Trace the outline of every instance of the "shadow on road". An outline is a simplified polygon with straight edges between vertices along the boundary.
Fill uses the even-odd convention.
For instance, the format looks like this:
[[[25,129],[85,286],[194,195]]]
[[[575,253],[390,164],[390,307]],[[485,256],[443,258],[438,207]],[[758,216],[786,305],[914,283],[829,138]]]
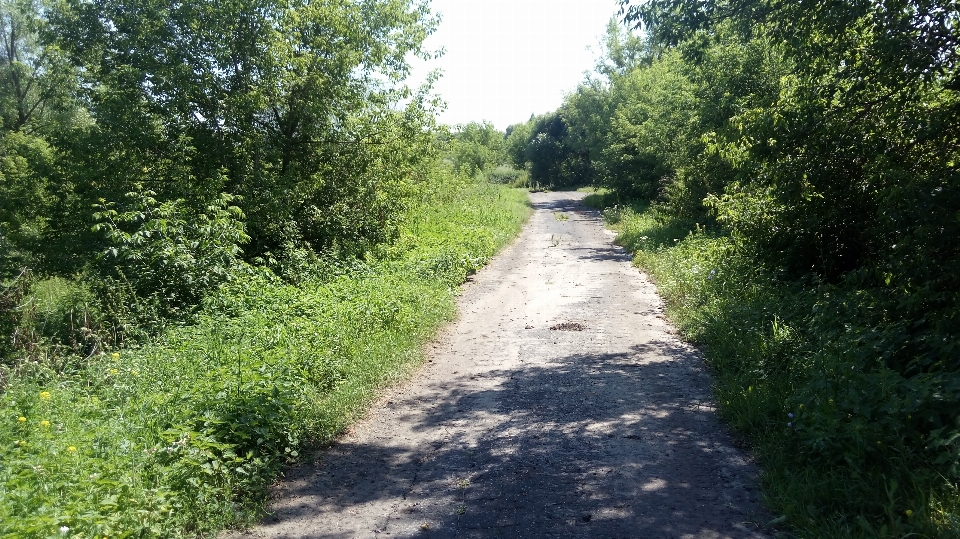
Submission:
[[[444,440],[410,449],[385,443],[338,444],[336,450],[318,455],[321,466],[301,490],[286,491],[285,496],[322,496],[343,507],[386,497],[400,497],[404,500],[382,532],[394,537],[757,537],[749,523],[757,506],[753,490],[737,481],[750,466],[732,447],[714,419],[700,360],[691,350],[663,342],[635,346],[623,353],[574,355],[554,359],[546,366],[487,371],[480,376],[490,380],[485,389],[477,389],[476,376],[455,377],[436,388],[438,396],[428,408],[418,401],[397,400],[391,404],[393,420],[412,423],[414,434],[446,430]],[[306,505],[283,510],[284,518],[316,510]],[[308,537],[339,538],[338,533],[319,530]],[[431,526],[413,526],[420,521]]]

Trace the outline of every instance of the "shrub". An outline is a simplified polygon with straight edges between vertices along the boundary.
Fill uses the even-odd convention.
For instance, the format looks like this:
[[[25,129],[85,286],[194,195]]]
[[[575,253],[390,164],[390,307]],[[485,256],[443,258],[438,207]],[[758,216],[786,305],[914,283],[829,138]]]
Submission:
[[[515,169],[508,165],[500,165],[487,173],[487,178],[490,182],[498,184],[513,184],[520,179],[523,174],[523,171]]]
[[[191,312],[207,292],[229,278],[241,252],[240,245],[249,239],[245,233],[240,209],[230,204],[236,198],[224,193],[201,212],[190,211],[181,200],[159,202],[151,190],[139,190],[126,194],[127,203],[118,210],[115,203],[103,201],[95,215],[98,220],[95,230],[105,233],[109,246],[101,256],[97,268],[100,292],[106,299],[105,304],[117,327],[128,327],[133,320],[137,326],[153,327],[170,318],[182,318]]]

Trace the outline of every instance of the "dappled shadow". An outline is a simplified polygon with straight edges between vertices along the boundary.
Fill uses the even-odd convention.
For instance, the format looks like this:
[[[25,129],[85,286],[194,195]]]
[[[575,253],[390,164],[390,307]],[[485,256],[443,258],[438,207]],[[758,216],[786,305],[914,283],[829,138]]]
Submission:
[[[598,211],[583,204],[582,199],[571,197],[564,198],[545,198],[537,200],[532,200],[532,207],[536,210],[573,212],[582,213],[585,215],[596,216],[601,215]]]
[[[319,456],[320,467],[298,471],[284,496],[306,500],[324,499],[337,508],[393,497],[402,501],[377,532],[402,537],[758,537],[747,524],[757,507],[754,491],[740,480],[749,467],[716,423],[700,359],[687,348],[664,342],[649,342],[618,353],[572,355],[555,358],[545,365],[483,371],[446,380],[432,392],[390,402],[390,420],[410,424],[414,444],[398,444],[396,440],[358,444],[342,442]],[[273,518],[292,518],[317,511],[314,501],[287,506]],[[311,530],[300,537],[348,537],[332,530]],[[425,436],[418,446],[418,434],[439,432],[443,435]],[[415,523],[430,520],[429,528]]]
[[[596,261],[613,261],[630,263],[633,259],[632,255],[625,250],[615,245],[610,245],[612,246],[599,248],[593,247],[567,247],[566,251],[573,253],[581,260]]]

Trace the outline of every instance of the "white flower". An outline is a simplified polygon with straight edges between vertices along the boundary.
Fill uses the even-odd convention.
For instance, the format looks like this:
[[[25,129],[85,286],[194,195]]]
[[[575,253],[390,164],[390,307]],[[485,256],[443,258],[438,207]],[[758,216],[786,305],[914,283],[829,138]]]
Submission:
[[[70,530],[71,529],[67,526],[61,526],[59,529],[60,533],[63,534],[67,534]]]

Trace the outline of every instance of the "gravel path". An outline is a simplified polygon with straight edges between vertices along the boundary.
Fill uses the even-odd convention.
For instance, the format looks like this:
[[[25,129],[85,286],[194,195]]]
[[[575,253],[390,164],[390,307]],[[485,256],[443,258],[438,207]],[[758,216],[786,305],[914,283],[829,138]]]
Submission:
[[[271,507],[272,513],[259,527],[229,535],[238,538],[430,538],[582,538],[767,538],[753,523],[769,521],[754,487],[756,469],[747,456],[737,449],[715,416],[709,389],[709,378],[696,351],[679,340],[662,317],[661,303],[652,284],[630,264],[631,256],[612,244],[613,235],[603,229],[598,213],[581,205],[582,193],[532,193],[536,212],[517,241],[468,282],[460,301],[461,315],[431,347],[430,360],[412,381],[386,395],[363,420],[333,446],[318,453],[312,463],[290,471]]]

